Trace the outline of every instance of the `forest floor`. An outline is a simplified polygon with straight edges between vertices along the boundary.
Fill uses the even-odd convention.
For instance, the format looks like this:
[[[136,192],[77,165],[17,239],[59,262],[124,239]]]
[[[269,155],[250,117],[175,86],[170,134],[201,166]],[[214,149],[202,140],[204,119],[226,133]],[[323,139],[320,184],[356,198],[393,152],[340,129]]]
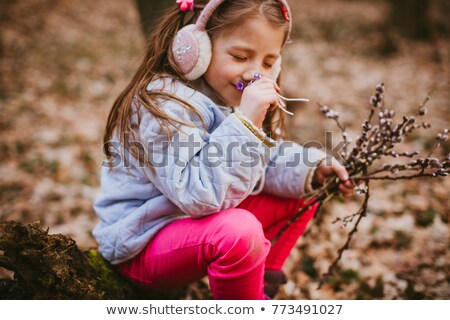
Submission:
[[[25,223],[38,220],[53,233],[62,233],[73,237],[82,250],[97,246],[90,232],[98,220],[91,206],[99,191],[99,170],[104,156],[101,148],[103,131],[108,112],[114,100],[130,79],[144,51],[144,43],[134,2],[130,0],[109,2],[32,0],[5,5],[0,25],[0,125],[2,161],[0,165],[0,217]],[[397,116],[414,114],[426,96],[431,94],[426,120],[434,126],[403,143],[405,150],[421,150],[424,154],[433,147],[435,134],[441,129],[450,127],[450,96],[449,92],[450,56],[450,39],[440,36],[429,42],[406,41],[385,26],[389,8],[386,2],[364,1],[303,0],[292,5],[295,18],[292,44],[285,49],[283,85],[287,96],[304,96],[311,99],[311,103],[290,106],[296,115],[288,121],[291,137],[301,143],[314,141],[326,146],[325,131],[333,132],[333,146],[338,143],[339,134],[332,121],[323,118],[316,103],[326,104],[338,111],[351,136],[356,136],[369,110],[369,99],[378,83],[386,85],[386,103],[397,112]],[[278,295],[278,299],[450,299],[450,178],[428,179],[372,183],[368,214],[363,220],[347,251],[343,255],[336,274],[318,290],[318,284],[347,238],[351,225],[345,227],[332,221],[358,211],[362,199],[334,200],[323,207],[285,265],[289,280]],[[207,298],[206,289],[197,283],[191,289],[187,298]],[[443,144],[442,155],[450,152],[450,144]]]

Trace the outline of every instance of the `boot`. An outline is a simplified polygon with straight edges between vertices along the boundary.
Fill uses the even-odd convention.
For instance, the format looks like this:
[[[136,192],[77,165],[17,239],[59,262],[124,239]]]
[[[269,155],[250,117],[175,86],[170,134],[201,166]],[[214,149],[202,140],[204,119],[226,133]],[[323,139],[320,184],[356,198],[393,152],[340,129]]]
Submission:
[[[264,292],[267,298],[273,299],[278,292],[280,286],[286,284],[287,280],[286,276],[282,270],[267,270],[266,268],[264,276]]]

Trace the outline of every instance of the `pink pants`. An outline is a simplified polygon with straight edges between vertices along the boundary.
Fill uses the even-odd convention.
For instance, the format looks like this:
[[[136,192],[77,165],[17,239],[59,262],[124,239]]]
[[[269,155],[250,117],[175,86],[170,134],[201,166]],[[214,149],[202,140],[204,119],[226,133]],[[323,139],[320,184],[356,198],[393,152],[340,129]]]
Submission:
[[[315,213],[316,206],[306,212],[283,233],[274,246],[270,248],[270,241],[304,203],[304,199],[288,199],[265,194],[261,194],[254,196],[250,196],[241,203],[238,208],[228,209],[200,219],[187,218],[175,221],[167,225],[154,237],[140,254],[119,266],[119,271],[133,282],[152,290],[160,291],[167,290],[196,281],[208,275],[212,295],[214,299],[264,299],[264,283],[263,278],[265,269],[280,270],[287,257]]]

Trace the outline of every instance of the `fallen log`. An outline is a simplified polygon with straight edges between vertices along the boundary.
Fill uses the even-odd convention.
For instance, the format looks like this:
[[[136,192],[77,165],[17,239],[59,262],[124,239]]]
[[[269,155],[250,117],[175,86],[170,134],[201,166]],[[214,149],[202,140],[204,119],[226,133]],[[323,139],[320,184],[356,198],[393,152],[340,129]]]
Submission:
[[[33,223],[27,226],[16,222],[0,219],[0,299],[183,299],[186,295],[187,287],[165,293],[145,292],[133,286],[118,274],[110,264],[95,250],[82,251],[78,249],[75,240],[67,236],[60,234],[49,235],[48,230],[43,230],[39,222]]]

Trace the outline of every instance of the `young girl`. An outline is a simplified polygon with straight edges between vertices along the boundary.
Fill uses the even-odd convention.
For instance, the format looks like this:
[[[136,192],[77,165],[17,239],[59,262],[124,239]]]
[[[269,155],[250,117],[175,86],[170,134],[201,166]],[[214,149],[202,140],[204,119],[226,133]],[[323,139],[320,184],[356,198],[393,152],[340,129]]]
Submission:
[[[274,296],[280,285],[286,281],[281,267],[317,208],[310,209],[287,229],[271,248],[270,241],[305,202],[299,197],[330,175],[337,174],[342,181],[340,188],[344,196],[352,195],[353,188],[346,171],[336,160],[322,161],[326,154],[316,149],[303,149],[300,145],[283,141],[283,113],[280,107],[278,79],[281,50],[289,39],[291,24],[290,10],[286,1],[268,0],[184,1],[179,0],[165,14],[150,36],[146,57],[131,82],[115,102],[108,119],[104,140],[106,154],[111,161],[103,166],[101,180],[102,192],[94,205],[100,221],[93,232],[99,244],[99,250],[128,280],[152,290],[166,290],[198,280],[208,274],[212,294],[215,299],[262,299]]]

